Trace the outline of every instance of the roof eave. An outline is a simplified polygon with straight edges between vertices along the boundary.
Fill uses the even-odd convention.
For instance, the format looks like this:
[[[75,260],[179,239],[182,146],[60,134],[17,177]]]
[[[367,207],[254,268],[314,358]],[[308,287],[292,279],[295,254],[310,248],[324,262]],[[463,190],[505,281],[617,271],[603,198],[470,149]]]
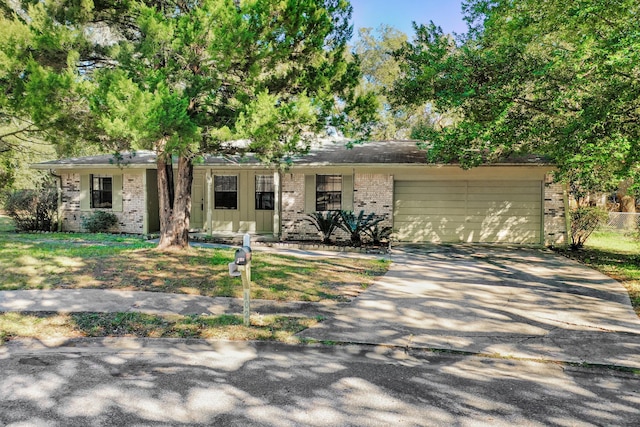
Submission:
[[[436,163],[342,163],[320,162],[313,163],[295,163],[290,167],[340,167],[377,168],[390,168],[405,167],[422,168],[427,167],[431,168],[452,167],[462,167],[458,164]],[[533,162],[529,163],[521,162],[493,163],[479,165],[475,167],[501,167],[505,166],[516,167],[529,166],[554,168],[556,166],[552,163],[538,162]]]
[[[454,167],[461,167],[457,164],[429,163],[342,163],[320,162],[314,162],[310,163],[295,163],[289,166],[291,169],[302,168],[345,167],[358,168],[431,168]],[[40,164],[31,164],[30,169],[41,170],[72,170],[95,169],[157,169],[156,163],[144,164],[129,164],[125,165],[107,164]],[[236,169],[240,168],[255,169],[274,169],[274,166],[269,164],[205,164],[193,165],[198,169],[204,168],[215,169]],[[542,167],[555,168],[555,164],[540,162],[524,163],[512,162],[507,163],[499,163],[483,164],[476,167],[524,167],[528,166],[533,167]]]

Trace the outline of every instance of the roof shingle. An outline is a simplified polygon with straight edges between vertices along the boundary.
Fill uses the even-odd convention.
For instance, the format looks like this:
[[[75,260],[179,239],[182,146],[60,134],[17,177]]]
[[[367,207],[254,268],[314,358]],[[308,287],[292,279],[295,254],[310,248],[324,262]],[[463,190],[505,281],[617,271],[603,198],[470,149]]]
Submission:
[[[344,141],[336,142],[326,142],[312,149],[306,154],[291,158],[293,165],[334,165],[357,164],[361,165],[390,164],[429,164],[425,151],[418,147],[418,141],[404,140],[392,140],[390,141],[376,141],[356,144],[349,148]],[[57,168],[58,169],[69,168],[125,165],[141,167],[154,167],[156,163],[155,153],[151,151],[140,150],[132,153],[123,153],[119,163],[113,154],[90,156],[64,159],[39,163],[32,166],[37,169]],[[259,165],[260,161],[252,153],[245,156],[205,156],[204,161],[198,165]],[[541,156],[531,155],[527,155],[505,159],[497,164],[550,164],[549,160]]]

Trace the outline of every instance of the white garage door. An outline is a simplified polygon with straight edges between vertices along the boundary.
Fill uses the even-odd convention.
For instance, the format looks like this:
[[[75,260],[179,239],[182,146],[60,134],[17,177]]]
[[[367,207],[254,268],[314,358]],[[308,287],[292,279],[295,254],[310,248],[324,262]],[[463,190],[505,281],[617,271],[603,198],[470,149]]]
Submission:
[[[395,181],[394,230],[399,241],[407,242],[472,242],[541,243],[542,225],[542,181]]]

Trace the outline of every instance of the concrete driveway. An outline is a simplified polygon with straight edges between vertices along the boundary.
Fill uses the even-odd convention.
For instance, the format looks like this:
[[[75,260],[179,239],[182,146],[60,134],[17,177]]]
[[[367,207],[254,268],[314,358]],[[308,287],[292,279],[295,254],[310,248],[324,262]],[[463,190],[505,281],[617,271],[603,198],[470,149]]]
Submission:
[[[456,245],[394,249],[390,271],[333,318],[299,334],[304,337],[327,341],[418,347],[503,356],[622,366],[640,368],[640,320],[631,307],[628,295],[621,284],[595,271],[547,250],[531,248]]]

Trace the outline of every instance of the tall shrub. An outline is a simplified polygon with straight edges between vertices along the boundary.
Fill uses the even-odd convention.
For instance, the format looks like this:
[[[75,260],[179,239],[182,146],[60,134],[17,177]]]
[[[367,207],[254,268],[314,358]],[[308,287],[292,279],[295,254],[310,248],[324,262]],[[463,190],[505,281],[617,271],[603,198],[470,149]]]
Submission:
[[[572,211],[571,216],[571,231],[572,249],[578,249],[584,246],[584,244],[588,238],[597,227],[606,220],[608,216],[607,212],[600,208],[594,207],[580,207]]]
[[[8,215],[12,218],[18,231],[52,231],[56,228],[57,206],[58,197],[56,189],[44,185],[34,190],[17,190],[9,193],[4,203],[4,209]]]

